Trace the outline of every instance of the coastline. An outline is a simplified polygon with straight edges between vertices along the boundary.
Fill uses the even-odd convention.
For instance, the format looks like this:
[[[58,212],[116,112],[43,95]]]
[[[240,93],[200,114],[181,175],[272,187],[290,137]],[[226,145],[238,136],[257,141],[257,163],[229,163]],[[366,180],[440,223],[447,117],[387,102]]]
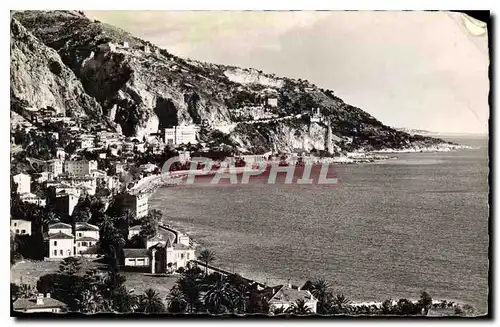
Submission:
[[[381,155],[378,153],[399,153],[440,152],[447,152],[465,149],[475,149],[476,147],[461,145],[452,145],[450,146],[400,150],[392,149],[384,149],[383,151],[371,152],[356,152],[348,153],[345,157],[327,158],[318,158],[317,162],[342,163],[358,163],[389,160],[398,158]],[[157,188],[162,187],[174,186],[182,184],[182,182],[168,182],[168,179],[162,178],[161,173],[160,175],[150,176],[149,183],[155,184],[157,186],[150,195],[151,196]],[[358,300],[360,299],[351,301],[351,305],[356,307],[361,306],[370,306],[375,305],[380,306],[384,301],[374,301]],[[467,303],[451,299],[447,299],[445,300],[433,300],[433,304],[440,304],[444,301],[448,303],[452,303],[456,306],[460,306],[467,305]],[[240,271],[235,271],[243,276],[252,278],[256,275],[244,269]],[[236,167],[236,173],[241,173],[255,170],[247,167]],[[196,249],[204,245],[195,241],[192,237],[191,233],[187,233],[193,241],[193,245]],[[208,172],[200,172],[199,175],[206,175],[215,174],[217,171],[212,171]],[[419,300],[413,298],[408,298],[410,301],[415,302]],[[482,314],[486,313],[482,311],[476,314]],[[361,161],[364,160],[369,160],[368,158],[372,159],[372,161]],[[181,229],[182,229],[182,226],[176,226]],[[398,300],[393,300],[394,304]]]

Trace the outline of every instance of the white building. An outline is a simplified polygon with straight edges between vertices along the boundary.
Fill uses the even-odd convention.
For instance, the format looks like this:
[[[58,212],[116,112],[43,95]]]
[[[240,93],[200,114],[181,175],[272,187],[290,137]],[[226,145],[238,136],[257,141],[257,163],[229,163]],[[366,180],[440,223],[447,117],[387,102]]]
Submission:
[[[128,194],[124,194],[120,195],[119,199],[121,203],[123,210],[129,210],[135,215],[137,219],[145,217],[148,213],[148,193],[141,193],[136,195]]]
[[[311,309],[311,313],[317,313],[317,304],[318,300],[307,290],[301,290],[300,288],[294,289],[290,284],[282,286],[270,299],[269,302],[270,307],[270,311],[280,308],[286,310],[296,303],[297,300],[301,299],[305,301],[305,305]]]
[[[11,219],[10,226],[11,230],[14,234],[21,235],[30,235],[32,234],[31,225],[31,221],[24,220],[20,219]]]
[[[63,172],[63,160],[57,159],[53,160],[47,161],[48,165],[47,166],[47,171],[53,174],[54,177],[56,177],[62,174]]]
[[[269,98],[268,97],[267,104],[272,107],[277,107],[278,105],[278,99],[273,97]]]
[[[68,234],[59,232],[52,234],[51,235],[49,231],[49,258],[54,259],[62,259],[68,257],[74,256],[74,238],[72,234]]]
[[[52,181],[54,177],[52,173],[48,171],[45,171],[40,173],[38,178],[35,180],[39,183],[43,183],[47,181]]]
[[[13,180],[17,185],[17,193],[20,194],[26,193],[30,193],[31,189],[31,179],[30,175],[21,173],[13,176]]]
[[[80,222],[75,223],[75,228],[76,240],[75,238],[76,246],[76,251],[75,255],[77,255],[93,257],[97,256],[97,244],[99,240],[99,229],[97,226],[86,223]]]
[[[20,197],[21,201],[34,204],[38,206],[45,207],[46,205],[46,199],[44,199],[40,197],[35,194],[31,193],[24,193],[20,195]]]
[[[68,175],[83,176],[90,175],[93,170],[97,170],[97,165],[98,167],[97,161],[93,160],[75,160],[73,161],[65,161],[64,164],[64,170]]]
[[[184,163],[189,161],[191,160],[190,151],[185,151],[185,150],[183,151],[179,151],[179,161],[180,163]]]
[[[56,153],[56,158],[61,160],[65,160],[66,156],[66,153],[63,148],[57,148]]]
[[[321,122],[322,116],[320,110],[320,108],[317,108],[312,110],[311,121],[316,123]]]
[[[182,144],[198,144],[197,136],[199,129],[196,125],[180,125],[170,128],[165,128],[164,133],[164,143],[174,145],[176,146]]]

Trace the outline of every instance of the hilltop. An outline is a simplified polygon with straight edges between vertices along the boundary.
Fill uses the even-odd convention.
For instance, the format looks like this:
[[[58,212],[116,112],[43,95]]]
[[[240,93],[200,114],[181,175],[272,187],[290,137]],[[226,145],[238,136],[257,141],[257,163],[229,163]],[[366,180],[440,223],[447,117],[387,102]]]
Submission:
[[[254,69],[212,64],[182,58],[111,25],[87,18],[81,11],[24,11],[12,13],[11,35],[13,39],[28,37],[30,45],[22,48],[11,42],[11,51],[17,55],[11,57],[11,69],[30,70],[31,74],[15,74],[11,81],[11,90],[16,90],[12,96],[28,101],[17,105],[41,108],[46,106],[67,107],[67,100],[74,98],[70,111],[108,121],[126,136],[143,137],[165,127],[184,123],[201,125],[200,140],[211,145],[228,147],[241,152],[294,151],[324,151],[334,154],[357,150],[370,151],[388,149],[425,148],[448,142],[434,138],[406,133],[385,125],[361,109],[347,104],[330,90],[321,89],[308,81],[277,76]],[[19,85],[36,85],[47,91],[35,99],[24,96],[26,90]],[[58,90],[53,89],[54,82],[45,76],[57,75]],[[46,67],[59,67],[56,72],[46,73]],[[55,100],[48,104],[40,99],[51,98]],[[15,58],[26,57],[21,63]]]

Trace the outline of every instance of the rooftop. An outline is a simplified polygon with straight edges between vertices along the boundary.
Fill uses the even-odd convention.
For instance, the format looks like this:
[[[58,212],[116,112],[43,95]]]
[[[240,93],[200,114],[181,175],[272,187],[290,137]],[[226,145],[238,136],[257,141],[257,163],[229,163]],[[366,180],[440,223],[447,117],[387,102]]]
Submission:
[[[77,222],[75,226],[75,230],[78,231],[99,231],[99,229],[97,226],[90,224],[89,224],[85,222]]]
[[[63,229],[72,228],[72,226],[71,225],[59,222],[57,223],[55,223],[51,225],[49,225],[49,229]]]
[[[282,286],[280,290],[275,293],[269,301],[270,303],[275,302],[295,302],[299,299],[301,299],[305,301],[315,300],[315,299],[311,294],[309,291],[300,290],[293,288],[291,288],[285,285],[286,286]]]
[[[73,237],[74,236],[70,235],[60,232],[53,234],[49,234],[49,239],[73,239]]]
[[[63,308],[67,306],[64,302],[48,297],[44,297],[43,299],[43,303],[41,304],[36,304],[36,298],[20,298],[16,300],[13,304],[13,309],[16,310],[23,310],[41,308]]]

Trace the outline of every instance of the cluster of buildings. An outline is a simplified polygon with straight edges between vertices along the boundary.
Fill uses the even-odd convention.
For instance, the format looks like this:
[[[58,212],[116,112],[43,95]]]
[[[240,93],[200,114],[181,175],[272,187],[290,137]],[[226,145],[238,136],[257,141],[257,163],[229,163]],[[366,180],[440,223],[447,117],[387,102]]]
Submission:
[[[170,145],[177,146],[183,144],[193,144],[193,145],[198,143],[197,136],[200,129],[199,126],[192,124],[183,124],[169,128],[164,128],[164,140],[165,144]]]

